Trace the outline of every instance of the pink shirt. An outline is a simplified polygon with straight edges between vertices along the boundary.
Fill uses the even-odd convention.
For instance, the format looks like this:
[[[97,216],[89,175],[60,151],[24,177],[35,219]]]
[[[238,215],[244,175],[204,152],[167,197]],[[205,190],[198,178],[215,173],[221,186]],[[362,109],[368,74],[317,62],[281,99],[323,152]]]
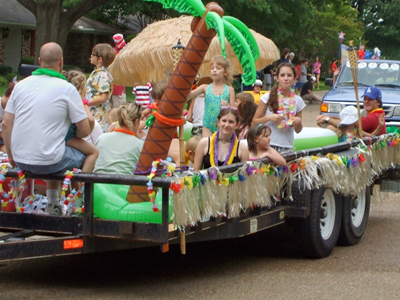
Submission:
[[[319,62],[314,62],[313,67],[313,73],[318,74],[320,74],[321,63]]]

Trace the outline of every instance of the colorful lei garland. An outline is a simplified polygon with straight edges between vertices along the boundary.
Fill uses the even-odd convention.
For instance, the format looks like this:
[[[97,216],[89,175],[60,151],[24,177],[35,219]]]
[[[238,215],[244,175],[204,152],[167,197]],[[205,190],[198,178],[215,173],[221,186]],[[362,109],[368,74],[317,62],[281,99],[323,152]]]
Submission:
[[[283,91],[280,87],[277,92],[278,98],[278,109],[277,113],[278,115],[283,117],[283,119],[279,125],[278,126],[279,129],[286,129],[287,127],[292,125],[293,120],[296,115],[296,104],[295,93],[293,89],[290,90],[289,97],[288,113],[289,115],[287,119],[287,116],[284,101]]]
[[[152,208],[154,212],[160,212],[160,210],[155,202],[156,194],[156,193],[153,186],[152,180],[156,175],[158,165],[161,164],[167,167],[167,172],[166,176],[170,177],[171,176],[172,176],[175,170],[175,164],[172,163],[172,159],[168,156],[166,160],[158,159],[157,160],[152,162],[152,167],[150,173],[147,177],[149,180],[147,183],[147,187],[149,199],[152,204]]]
[[[66,175],[66,176],[63,182],[61,195],[62,203],[68,207],[66,208],[74,213],[80,213],[84,212],[84,207],[80,207],[78,208],[74,205],[76,201],[78,201],[83,195],[84,185],[83,183],[81,188],[78,192],[74,189],[72,189],[71,184],[71,180],[73,176],[77,173],[80,173],[81,171],[80,169],[74,168],[72,172],[68,170],[63,174]],[[69,188],[70,189],[70,193],[66,197],[66,192]]]
[[[210,163],[212,167],[214,167],[218,166],[218,147],[219,133],[219,129],[217,132],[212,135],[210,143]],[[230,145],[229,150],[223,165],[230,165],[232,162],[235,156],[236,151],[238,146],[238,140],[235,133],[234,132],[232,137]]]

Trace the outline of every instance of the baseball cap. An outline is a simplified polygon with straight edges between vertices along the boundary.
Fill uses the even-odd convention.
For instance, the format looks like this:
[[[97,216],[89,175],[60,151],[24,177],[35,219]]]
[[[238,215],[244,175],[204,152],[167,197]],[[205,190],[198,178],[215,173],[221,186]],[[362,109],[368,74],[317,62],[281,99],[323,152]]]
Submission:
[[[382,98],[382,96],[381,92],[378,88],[374,86],[370,86],[365,89],[364,94],[362,97],[367,96],[372,99]]]
[[[312,76],[309,78],[313,81],[316,81],[316,77]]]
[[[374,86],[369,86],[371,87],[367,87],[364,92],[364,95],[360,97],[362,97],[367,96],[372,99],[378,99],[376,100],[380,103],[380,107],[382,107],[382,95],[380,89]]]
[[[341,120],[341,121],[338,125],[338,127],[345,125],[350,125],[358,121],[358,112],[356,107],[352,106],[347,106],[341,110],[339,115]]]
[[[263,84],[261,80],[257,79],[253,85],[254,86],[263,86]]]

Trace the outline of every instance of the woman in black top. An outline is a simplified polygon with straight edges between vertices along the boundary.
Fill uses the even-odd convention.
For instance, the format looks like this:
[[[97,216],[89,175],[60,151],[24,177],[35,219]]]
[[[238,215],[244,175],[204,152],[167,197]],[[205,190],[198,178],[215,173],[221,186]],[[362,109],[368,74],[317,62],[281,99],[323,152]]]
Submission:
[[[239,117],[237,109],[231,107],[225,106],[222,107],[217,119],[217,125],[220,129],[210,137],[202,138],[199,143],[195,153],[194,169],[197,170],[204,169],[216,166],[216,167],[230,164],[238,162],[243,162],[248,160],[248,150],[245,144],[239,142],[234,131],[238,127]]]

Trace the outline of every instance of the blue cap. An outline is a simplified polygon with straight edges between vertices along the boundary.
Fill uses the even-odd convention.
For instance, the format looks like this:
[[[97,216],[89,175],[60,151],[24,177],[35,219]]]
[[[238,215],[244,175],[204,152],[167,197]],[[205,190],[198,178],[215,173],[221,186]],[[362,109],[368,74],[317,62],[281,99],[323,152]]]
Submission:
[[[374,86],[370,86],[365,89],[364,94],[362,97],[367,96],[372,99],[377,99],[381,100],[382,96],[380,89]]]

